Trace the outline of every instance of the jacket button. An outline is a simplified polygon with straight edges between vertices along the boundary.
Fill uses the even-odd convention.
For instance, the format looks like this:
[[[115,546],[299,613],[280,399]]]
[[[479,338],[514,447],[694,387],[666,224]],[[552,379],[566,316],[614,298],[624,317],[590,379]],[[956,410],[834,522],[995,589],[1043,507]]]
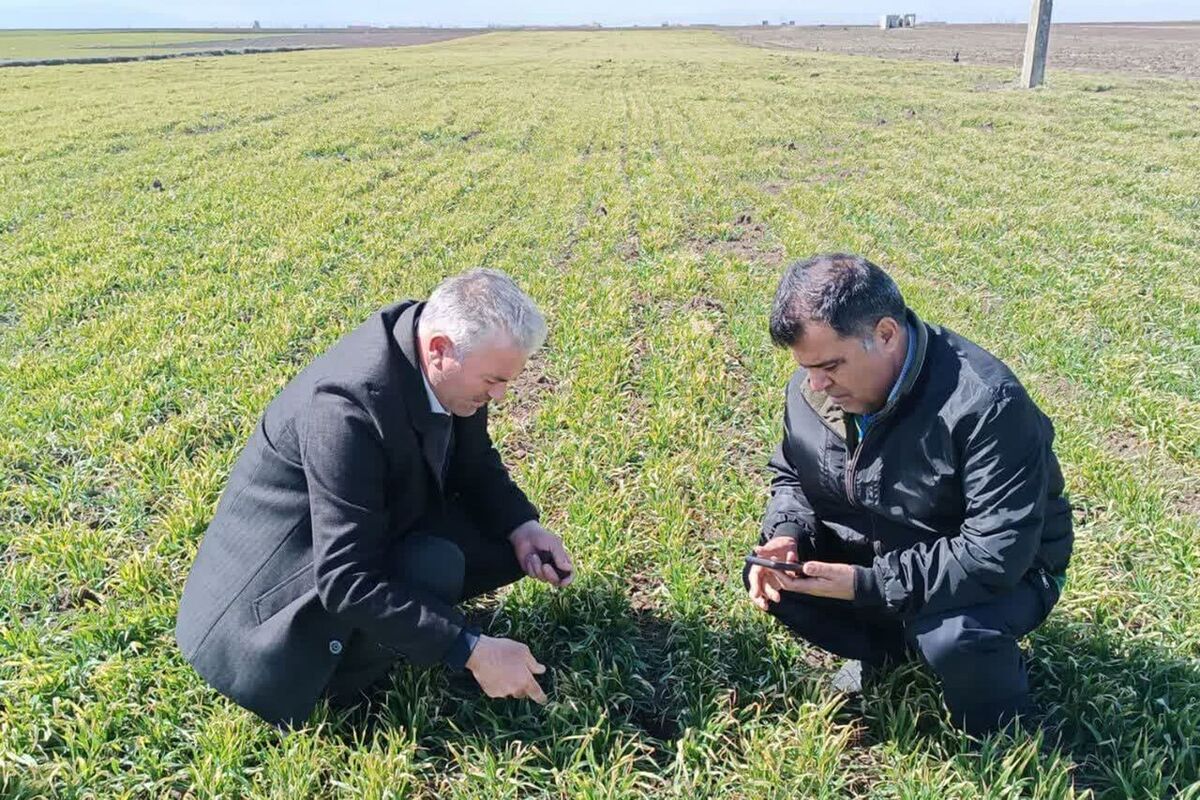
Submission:
[[[331,654],[337,655],[341,653],[343,649],[343,644],[338,640],[334,639],[330,641],[328,647]]]

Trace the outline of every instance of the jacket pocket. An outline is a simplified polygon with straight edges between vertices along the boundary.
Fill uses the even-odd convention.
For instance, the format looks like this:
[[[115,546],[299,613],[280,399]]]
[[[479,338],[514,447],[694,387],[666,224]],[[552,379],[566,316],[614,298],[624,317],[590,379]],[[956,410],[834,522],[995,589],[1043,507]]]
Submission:
[[[308,562],[276,585],[262,594],[253,601],[253,608],[257,623],[261,625],[289,604],[301,596],[313,586],[312,569],[312,563]]]

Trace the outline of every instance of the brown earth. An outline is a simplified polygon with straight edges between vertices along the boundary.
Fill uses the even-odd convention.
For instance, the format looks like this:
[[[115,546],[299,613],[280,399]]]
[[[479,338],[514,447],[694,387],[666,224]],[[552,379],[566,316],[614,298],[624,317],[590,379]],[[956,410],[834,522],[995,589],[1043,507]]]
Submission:
[[[167,49],[162,44],[146,44],[144,49],[199,50],[258,48],[302,48],[337,47],[346,48],[369,47],[397,47],[432,43],[482,33],[483,29],[397,28],[373,28],[358,30],[350,29],[306,31],[283,33],[258,32],[241,34],[232,32],[228,39],[208,39],[189,42],[172,42]],[[134,50],[139,48],[135,44],[92,47],[99,54],[108,49]]]
[[[366,28],[288,32],[263,30],[246,33],[235,30],[217,32],[230,34],[229,38],[223,39],[174,42],[168,45],[153,43],[142,45],[97,45],[78,52],[91,51],[92,55],[74,55],[35,59],[0,60],[0,67],[22,67],[150,61],[186,57],[208,57],[317,49],[375,47],[397,47],[433,43],[483,33],[485,29]],[[105,55],[109,50],[121,50],[123,54]],[[477,134],[465,135],[464,140]],[[147,51],[143,53],[130,52],[139,50]]]
[[[1024,49],[1026,25],[936,25],[920,26],[915,28],[886,30],[863,26],[808,26],[723,29],[741,41],[757,46],[889,58],[953,62],[956,53],[960,64],[1020,67]],[[1054,24],[1051,30],[1047,68],[1132,74],[1200,78],[1200,22],[1167,22],[1159,23],[1084,23]]]

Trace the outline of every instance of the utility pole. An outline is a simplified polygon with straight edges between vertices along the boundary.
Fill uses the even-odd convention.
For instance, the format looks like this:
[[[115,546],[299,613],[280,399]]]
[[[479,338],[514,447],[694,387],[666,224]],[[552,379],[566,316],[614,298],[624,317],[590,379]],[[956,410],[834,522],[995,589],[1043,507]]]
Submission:
[[[1021,81],[1023,88],[1033,88],[1043,83],[1051,20],[1052,0],[1032,0],[1030,16],[1028,26]]]

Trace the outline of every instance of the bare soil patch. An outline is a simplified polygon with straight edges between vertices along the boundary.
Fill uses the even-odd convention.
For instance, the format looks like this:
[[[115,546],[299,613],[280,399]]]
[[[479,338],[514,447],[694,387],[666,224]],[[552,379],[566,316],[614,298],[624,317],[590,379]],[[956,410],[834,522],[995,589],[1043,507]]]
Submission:
[[[1150,452],[1150,448],[1133,432],[1123,429],[1118,429],[1109,433],[1105,440],[1106,449],[1120,460],[1133,460],[1146,455]]]
[[[1200,487],[1194,479],[1188,488],[1184,489],[1177,498],[1176,503],[1177,508],[1182,512],[1200,518]]]
[[[184,50],[209,50],[213,49],[334,47],[345,48],[410,46],[437,42],[483,33],[483,29],[372,28],[357,30],[325,30],[282,33],[261,32],[239,34],[231,30],[229,38],[216,40],[208,39],[172,43],[169,48]],[[162,44],[130,45],[95,46],[98,55],[109,49],[133,50],[138,49],[164,49]]]
[[[1177,463],[1165,458],[1160,458],[1156,480],[1165,485],[1170,505],[1177,511],[1182,514],[1200,517],[1200,481]],[[1150,455],[1152,451],[1151,446],[1138,437],[1134,432],[1124,429],[1118,429],[1109,433],[1104,440],[1104,448],[1114,457],[1123,461],[1133,461]]]
[[[249,33],[229,30],[230,38],[175,42],[165,46],[159,43],[98,45],[79,51],[92,54],[33,59],[0,60],[0,67],[22,67],[134,62],[189,57],[208,57],[318,49],[376,47],[396,47],[427,44],[484,33],[484,29],[413,29],[369,28],[343,30],[283,31],[272,35],[266,30]],[[121,50],[123,55],[109,54],[114,50]]]
[[[886,30],[864,26],[809,26],[725,29],[734,37],[753,46],[974,65],[1003,66],[1019,69],[1023,55],[1026,25],[927,25],[914,28]],[[1052,25],[1047,70],[1063,69],[1133,74],[1200,78],[1200,22],[1172,22],[1168,23],[1074,23]]]
[[[516,461],[525,458],[532,448],[532,430],[534,419],[546,394],[555,389],[555,383],[545,374],[545,358],[540,352],[531,358],[522,372],[508,387],[508,398],[504,405],[504,412],[512,426],[512,430],[505,440],[505,448],[510,458]]]
[[[690,243],[692,251],[701,257],[711,252],[749,262],[755,262],[770,266],[778,266],[786,259],[786,252],[781,244],[769,241],[767,228],[763,223],[754,221],[752,213],[742,213],[736,219],[729,237],[714,236],[693,238]]]

